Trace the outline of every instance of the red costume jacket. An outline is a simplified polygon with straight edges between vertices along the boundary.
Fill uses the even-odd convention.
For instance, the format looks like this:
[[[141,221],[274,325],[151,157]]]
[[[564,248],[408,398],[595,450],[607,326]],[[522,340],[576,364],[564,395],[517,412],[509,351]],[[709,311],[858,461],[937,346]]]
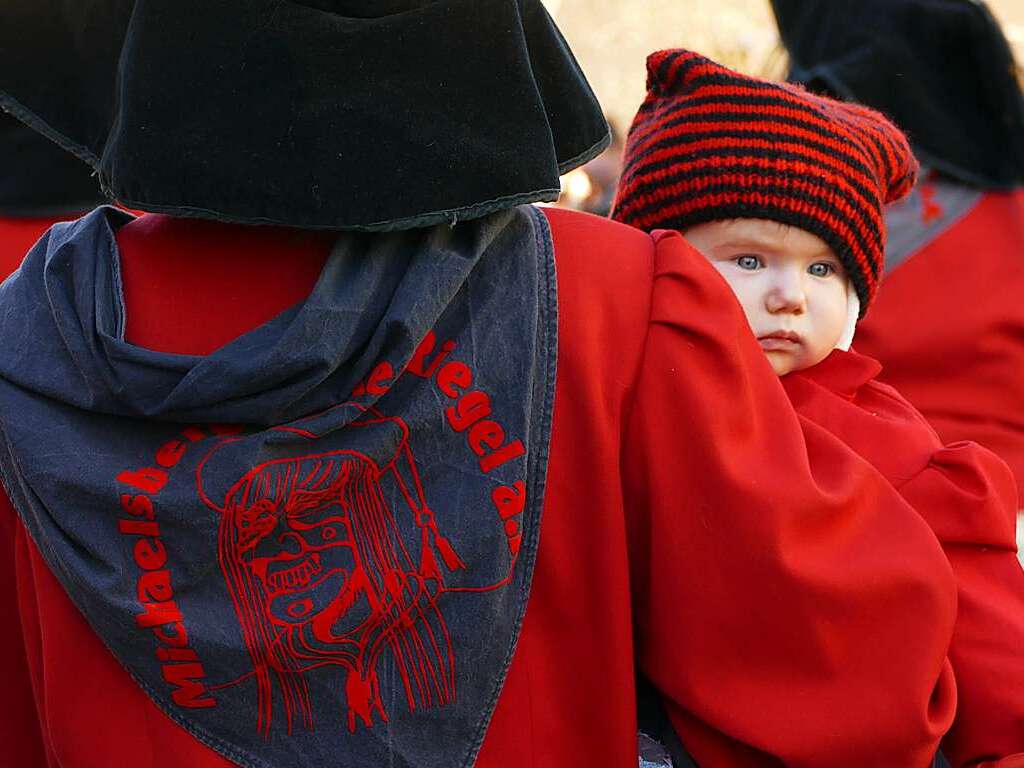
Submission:
[[[636,765],[634,662],[662,692],[669,716],[702,766],[927,766],[954,716],[956,694],[948,654],[956,614],[956,582],[942,548],[928,524],[879,472],[815,420],[794,414],[729,288],[704,258],[674,234],[645,234],[594,217],[551,210],[559,295],[558,367],[547,491],[532,593],[515,656],[480,754],[478,768],[632,767]],[[0,700],[0,765],[76,767],[219,768],[229,763],[178,727],[146,697],[85,623],[47,568],[5,498],[0,497],[0,614],[4,622],[0,674],[8,690]],[[146,216],[118,230],[129,342],[165,351],[206,354],[308,295],[328,252],[331,235]]]
[[[6,277],[13,271],[18,268],[25,254],[46,230],[56,222],[76,217],[72,215],[58,218],[49,217],[35,218],[17,218],[0,216],[0,280]]]
[[[923,413],[945,442],[972,439],[999,454],[1013,469],[1020,491],[1024,494],[1024,349],[1024,269],[1020,260],[1024,244],[1024,189],[1010,192],[985,192],[964,216],[951,216],[951,223],[914,251],[884,279],[876,302],[858,329],[857,348],[882,362],[885,382],[892,384]],[[923,204],[917,225],[923,230],[946,215],[941,197]],[[920,189],[926,194],[934,185],[926,179]]]
[[[882,368],[874,359],[851,352],[836,352],[816,366],[781,379],[796,411],[837,436],[881,471],[935,531],[952,565],[958,584],[958,613],[950,651],[958,693],[958,711],[954,726],[943,742],[943,750],[953,766],[970,766],[991,757],[1018,754],[1002,764],[1024,765],[1024,572],[1016,559],[1015,524],[1017,497],[1013,476],[1003,460],[976,443],[961,442],[944,445],[923,416],[893,388],[874,380]]]

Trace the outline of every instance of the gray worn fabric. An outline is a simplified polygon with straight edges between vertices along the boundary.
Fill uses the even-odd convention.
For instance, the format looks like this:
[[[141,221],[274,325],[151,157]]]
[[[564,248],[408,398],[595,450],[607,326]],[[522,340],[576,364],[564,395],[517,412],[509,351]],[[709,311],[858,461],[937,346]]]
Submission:
[[[885,217],[887,240],[885,255],[885,272],[891,273],[913,255],[945,233],[974,209],[982,199],[983,191],[930,173],[922,169],[919,182],[907,198],[886,208]]]

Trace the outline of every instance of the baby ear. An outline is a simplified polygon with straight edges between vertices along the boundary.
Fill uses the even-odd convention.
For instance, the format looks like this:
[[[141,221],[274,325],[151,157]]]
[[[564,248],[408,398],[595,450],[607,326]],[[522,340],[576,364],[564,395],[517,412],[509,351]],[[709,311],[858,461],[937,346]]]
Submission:
[[[861,303],[852,282],[848,284],[847,293],[847,313],[844,328],[835,348],[844,351],[849,351],[854,338],[858,321],[861,315]]]

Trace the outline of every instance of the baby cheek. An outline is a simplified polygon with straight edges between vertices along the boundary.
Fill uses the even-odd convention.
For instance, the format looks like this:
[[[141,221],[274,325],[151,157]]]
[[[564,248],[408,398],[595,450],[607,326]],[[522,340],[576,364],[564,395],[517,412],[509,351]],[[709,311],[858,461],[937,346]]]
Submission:
[[[848,306],[845,285],[827,292],[820,302],[815,324],[817,343],[824,351],[822,359],[834,349],[842,336],[846,326]]]
[[[731,262],[711,262],[727,282],[741,307],[747,320],[751,327],[755,327],[759,307],[763,305],[763,287],[755,276],[742,272]]]

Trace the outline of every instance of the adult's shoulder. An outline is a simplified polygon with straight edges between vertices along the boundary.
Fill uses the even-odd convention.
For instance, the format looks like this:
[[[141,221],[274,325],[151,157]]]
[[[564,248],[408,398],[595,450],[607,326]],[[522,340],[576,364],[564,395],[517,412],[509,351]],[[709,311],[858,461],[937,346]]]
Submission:
[[[639,230],[611,220],[575,211],[549,207],[542,209],[550,224],[559,270],[565,269],[569,272],[586,272],[590,281],[599,280],[602,274],[615,282],[645,273],[649,281],[654,257],[655,243],[650,235]],[[616,275],[615,271],[621,269],[627,270],[625,275]]]
[[[608,398],[606,402],[620,399],[622,392],[632,386],[639,370],[649,319],[654,270],[655,245],[649,234],[613,221],[588,214],[545,207],[555,251],[555,267],[558,278],[558,388],[570,387],[575,398],[579,392],[586,391],[588,397]]]
[[[579,212],[553,208],[543,208],[550,224],[558,279],[559,303],[563,329],[568,330],[575,321],[585,324],[593,331],[609,326],[618,327],[618,334],[626,336],[643,335],[649,315],[656,247],[651,236],[641,231],[610,220]]]

